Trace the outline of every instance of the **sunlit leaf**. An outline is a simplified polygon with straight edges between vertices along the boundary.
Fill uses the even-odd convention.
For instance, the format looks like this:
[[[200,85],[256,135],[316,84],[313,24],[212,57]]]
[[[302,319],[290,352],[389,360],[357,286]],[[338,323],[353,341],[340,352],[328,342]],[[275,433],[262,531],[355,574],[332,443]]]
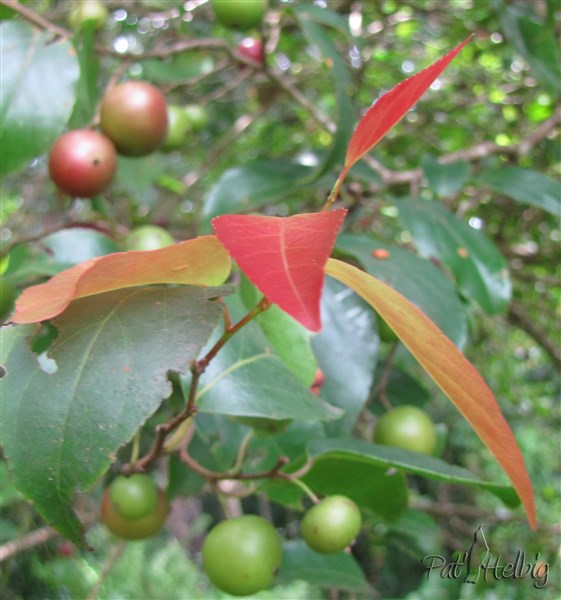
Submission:
[[[355,267],[331,258],[326,265],[326,273],[346,284],[375,308],[441,389],[467,420],[510,478],[525,508],[530,525],[535,528],[536,522],[534,500],[530,479],[524,464],[524,460],[513,435],[491,391],[481,376],[450,340],[417,308],[397,292],[382,282]]]

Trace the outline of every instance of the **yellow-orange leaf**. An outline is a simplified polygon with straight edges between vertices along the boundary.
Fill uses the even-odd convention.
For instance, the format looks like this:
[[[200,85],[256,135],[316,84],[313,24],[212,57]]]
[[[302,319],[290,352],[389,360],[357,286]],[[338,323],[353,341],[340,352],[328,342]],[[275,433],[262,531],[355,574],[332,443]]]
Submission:
[[[16,310],[11,320],[16,323],[32,323],[52,318],[64,311],[73,300],[118,289],[149,284],[186,284],[208,286],[221,285],[229,275],[231,267],[231,259],[222,245],[214,235],[208,235],[155,250],[122,252],[95,258],[77,265],[54,276],[46,283],[27,288],[16,302]]]
[[[523,458],[515,439],[491,391],[479,373],[456,347],[425,314],[400,294],[381,281],[349,264],[330,258],[325,266],[325,272],[348,286],[372,306],[383,318],[446,395],[456,406],[500,464],[510,479],[525,508],[528,520],[533,529],[536,525],[534,499],[530,479],[525,467]]]

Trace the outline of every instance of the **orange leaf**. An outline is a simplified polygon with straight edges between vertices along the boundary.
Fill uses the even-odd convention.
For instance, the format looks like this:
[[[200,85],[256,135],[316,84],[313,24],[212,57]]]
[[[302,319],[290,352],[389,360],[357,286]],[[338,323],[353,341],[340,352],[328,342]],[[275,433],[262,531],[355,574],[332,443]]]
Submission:
[[[73,300],[118,289],[149,284],[186,284],[212,286],[223,284],[230,272],[231,264],[229,256],[215,236],[211,235],[181,242],[158,250],[124,252],[98,257],[77,265],[58,274],[45,283],[27,288],[17,300],[15,313],[11,321],[17,323],[32,323],[52,318],[64,311]]]
[[[324,278],[324,265],[332,250],[339,229],[346,214],[346,208],[325,212],[294,215],[290,217],[275,217],[244,215],[225,215],[214,218],[212,224],[216,234],[244,273],[269,300],[310,330],[317,331],[321,328],[320,313],[320,301]]]
[[[372,306],[384,319],[449,399],[453,402],[500,464],[509,477],[523,504],[531,527],[535,530],[536,522],[534,500],[530,479],[524,465],[524,460],[513,435],[490,389],[477,371],[450,340],[419,309],[400,294],[379,280],[353,266],[337,260],[329,259],[325,268],[326,273],[344,283]]]

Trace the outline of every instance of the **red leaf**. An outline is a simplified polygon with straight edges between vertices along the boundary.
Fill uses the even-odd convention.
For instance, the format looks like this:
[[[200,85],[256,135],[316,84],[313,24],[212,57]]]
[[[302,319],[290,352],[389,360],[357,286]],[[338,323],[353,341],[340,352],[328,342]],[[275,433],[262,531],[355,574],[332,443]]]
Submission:
[[[29,323],[42,321],[56,316],[65,310],[72,301],[79,298],[122,288],[148,284],[163,283],[186,284],[210,286],[222,284],[229,275],[231,264],[229,257],[215,236],[209,235],[175,244],[158,250],[122,252],[98,257],[77,265],[58,274],[45,283],[27,288],[16,302],[16,311],[11,320],[16,323]]]
[[[379,98],[367,112],[358,124],[352,136],[347,149],[342,179],[351,167],[379,141],[393,126],[397,124],[414,105],[428,88],[469,41],[471,36],[435,63],[424,70],[403,81]]]
[[[319,331],[321,327],[320,302],[324,279],[324,266],[332,250],[336,236],[346,214],[346,209],[338,209],[334,211],[295,215],[290,217],[274,217],[243,215],[223,215],[213,219],[212,224],[217,236],[244,273],[268,299],[310,330]]]
[[[453,402],[500,464],[512,482],[525,508],[530,525],[535,529],[536,523],[534,500],[530,478],[524,466],[524,460],[513,435],[490,389],[477,371],[456,347],[424,313],[393,289],[367,273],[341,261],[330,259],[325,266],[326,273],[345,284],[370,304],[388,324],[449,399]]]

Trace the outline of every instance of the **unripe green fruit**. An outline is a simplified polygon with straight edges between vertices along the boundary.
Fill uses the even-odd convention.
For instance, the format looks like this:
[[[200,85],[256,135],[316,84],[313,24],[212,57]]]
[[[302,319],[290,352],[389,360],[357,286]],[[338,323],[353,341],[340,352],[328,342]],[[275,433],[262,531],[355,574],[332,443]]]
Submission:
[[[138,157],[149,154],[157,149],[164,142],[167,131],[167,107],[165,98],[161,91],[149,83],[141,81],[127,81],[107,91],[102,100],[100,111],[100,126],[102,130],[114,143],[119,153],[128,156]]]
[[[204,568],[211,582],[222,591],[239,596],[255,593],[270,586],[281,562],[282,550],[281,540],[273,526],[261,517],[253,515],[246,515],[221,522],[212,529],[205,539],[202,550]]]
[[[435,427],[432,421],[424,411],[414,406],[404,405],[387,412],[378,419],[375,426],[373,439],[375,443],[398,447],[428,455],[432,455],[436,447],[437,441],[437,435]]]
[[[115,148],[110,140],[105,136],[97,132],[87,129],[69,131],[58,138],[51,149],[49,157],[49,172],[52,179],[59,189],[73,196],[85,198],[93,197],[103,191],[110,183],[115,173],[117,166],[117,158]]]
[[[245,30],[259,26],[265,13],[267,6],[267,0],[210,0],[211,5],[216,19],[219,23],[227,27],[240,30]]]
[[[110,487],[109,495],[111,502],[121,517],[130,520],[134,520],[145,516],[154,510],[157,503],[158,493],[157,488],[149,476],[142,474],[134,474],[129,477],[119,476],[113,481]]]
[[[79,0],[70,12],[68,21],[71,27],[74,31],[79,31],[89,26],[96,30],[101,29],[105,26],[108,15],[108,11],[104,3],[97,0]]]
[[[156,250],[170,245],[176,243],[169,232],[162,228],[154,225],[146,225],[133,229],[126,237],[124,243],[126,250]]]
[[[175,105],[168,105],[167,110],[168,111],[167,115],[168,123],[167,134],[161,149],[165,151],[168,151],[181,148],[185,143],[190,126],[189,119],[185,111],[182,107]]]
[[[327,554],[340,552],[353,542],[360,530],[362,522],[360,511],[355,503],[347,497],[339,495],[334,495],[324,499],[307,511],[301,523],[301,534],[307,545],[318,553]]]
[[[169,506],[166,496],[161,490],[157,489],[157,500],[154,509],[146,515],[137,519],[128,519],[120,515],[113,504],[110,498],[110,491],[108,487],[104,492],[101,505],[101,520],[113,534],[123,539],[130,540],[134,540],[146,538],[156,534],[162,527],[166,520],[168,512]]]
[[[203,106],[195,104],[188,104],[183,109],[188,121],[188,125],[191,130],[195,132],[200,131],[206,127],[209,121],[209,117],[207,111]]]

